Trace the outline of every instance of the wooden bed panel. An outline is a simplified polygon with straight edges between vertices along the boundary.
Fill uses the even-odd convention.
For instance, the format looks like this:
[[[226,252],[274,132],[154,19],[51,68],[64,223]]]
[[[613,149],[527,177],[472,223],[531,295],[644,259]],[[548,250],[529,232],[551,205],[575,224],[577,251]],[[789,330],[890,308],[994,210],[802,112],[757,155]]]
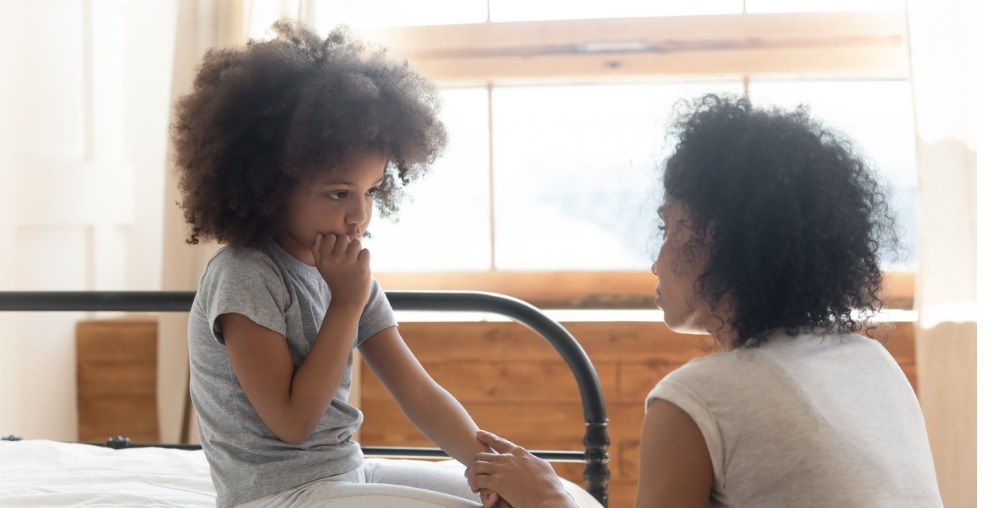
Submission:
[[[76,327],[78,413],[79,441],[103,441],[110,437],[120,435],[130,437],[133,442],[159,442],[159,432],[156,399],[157,322],[153,319],[81,320]]]
[[[524,402],[516,403],[474,402],[462,401],[463,405],[480,426],[531,448],[581,450],[581,436],[584,429],[580,405],[576,402]],[[435,446],[409,423],[395,403],[387,400],[363,401],[364,422],[361,433],[361,442],[365,445],[408,446]]]
[[[452,361],[420,361],[436,381],[447,388],[456,397],[463,402],[495,402],[568,401],[565,394],[577,393],[577,386],[569,368],[564,362],[553,358],[549,360],[510,360],[502,363],[486,360],[466,360],[459,363]],[[393,401],[386,390],[363,391],[362,404],[377,400]],[[597,373],[615,366],[611,364],[602,365],[596,364]],[[373,373],[362,371],[368,374],[367,379],[372,379]],[[603,382],[604,391],[608,383]],[[609,383],[612,388],[612,377]]]
[[[581,450],[583,423],[578,392],[570,371],[554,350],[532,331],[514,322],[462,322],[430,323],[401,323],[402,335],[432,376],[462,401],[480,425],[532,448]],[[658,322],[581,322],[565,324],[589,355],[600,379],[610,421],[611,506],[632,506],[638,472],[638,446],[645,394],[660,378],[689,359],[712,351],[709,337],[677,334]],[[81,440],[105,440],[109,434],[129,434],[134,441],[158,441],[155,400],[156,325],[154,320],[103,320],[81,322],[78,326],[78,373]],[[360,402],[366,418],[359,438],[366,445],[432,446],[406,419],[367,367],[361,364]],[[913,326],[906,322],[880,328],[875,335],[889,334],[886,347],[916,387]],[[556,468],[564,477],[581,480],[583,464],[556,464]]]

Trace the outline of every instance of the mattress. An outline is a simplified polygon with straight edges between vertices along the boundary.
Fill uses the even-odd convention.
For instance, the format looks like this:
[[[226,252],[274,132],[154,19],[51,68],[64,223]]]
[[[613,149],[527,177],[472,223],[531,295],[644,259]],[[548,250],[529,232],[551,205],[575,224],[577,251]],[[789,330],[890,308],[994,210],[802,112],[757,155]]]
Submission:
[[[215,492],[210,477],[208,464],[201,450],[185,450],[149,447],[117,449],[78,443],[68,443],[46,440],[0,441],[0,506],[145,506],[168,507],[215,507]],[[403,486],[368,484],[346,486],[327,504],[345,508],[464,508],[478,505],[445,494]],[[599,503],[579,486],[563,479],[564,483],[581,508],[600,507]],[[433,463],[435,467],[464,468],[457,461],[450,460]]]

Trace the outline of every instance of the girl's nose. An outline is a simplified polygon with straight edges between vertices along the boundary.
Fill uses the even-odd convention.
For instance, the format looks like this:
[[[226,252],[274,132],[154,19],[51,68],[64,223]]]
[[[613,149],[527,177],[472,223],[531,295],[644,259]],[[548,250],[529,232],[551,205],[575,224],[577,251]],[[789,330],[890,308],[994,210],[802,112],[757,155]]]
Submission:
[[[364,202],[358,202],[349,211],[346,217],[346,222],[349,224],[362,224],[367,221],[370,212],[368,204]]]

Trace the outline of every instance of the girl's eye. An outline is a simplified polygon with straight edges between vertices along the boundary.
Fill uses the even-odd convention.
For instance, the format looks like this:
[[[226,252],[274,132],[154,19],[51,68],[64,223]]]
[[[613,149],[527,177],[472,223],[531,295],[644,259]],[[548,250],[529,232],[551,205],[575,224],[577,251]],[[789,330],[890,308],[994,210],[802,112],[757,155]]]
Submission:
[[[350,192],[343,190],[339,191],[336,191],[328,193],[327,196],[334,200],[341,200],[347,198]]]
[[[663,222],[658,224],[657,229],[661,232],[663,236],[667,235],[668,232],[666,224]]]
[[[379,189],[379,187],[371,187],[366,193],[366,195],[370,197],[374,197],[377,193]]]

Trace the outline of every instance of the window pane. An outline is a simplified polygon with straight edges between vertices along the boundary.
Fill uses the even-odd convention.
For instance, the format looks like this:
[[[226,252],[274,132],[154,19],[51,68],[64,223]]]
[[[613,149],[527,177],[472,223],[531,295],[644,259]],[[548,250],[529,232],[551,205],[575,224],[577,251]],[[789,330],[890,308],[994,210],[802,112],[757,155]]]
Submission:
[[[415,271],[488,270],[490,265],[488,190],[488,148],[487,93],[484,87],[440,89],[443,102],[442,119],[447,127],[449,140],[443,155],[430,169],[425,178],[415,180],[406,191],[411,200],[400,203],[399,221],[394,223],[375,214],[369,229],[373,237],[365,242],[372,254],[373,271]]]
[[[325,0],[312,2],[314,24],[322,30],[327,31],[340,24],[369,27],[431,25],[467,23],[479,23],[487,21],[487,4],[485,0]]]
[[[694,2],[679,0],[619,0],[611,2],[582,2],[575,0],[551,0],[539,2],[535,0],[492,0],[490,4],[490,16],[492,21],[520,21],[606,18],[683,15],[726,14],[742,12],[742,0],[702,0]]]
[[[661,163],[665,153],[665,134],[675,100],[709,92],[740,93],[740,81],[703,83],[649,83],[495,87],[493,98],[495,196],[496,226],[496,265],[499,270],[648,269],[658,246],[656,210],[662,200]]]
[[[746,0],[746,11],[751,13],[774,12],[807,12],[840,11],[885,10],[904,10],[904,0],[809,0],[805,1],[797,0]]]
[[[814,117],[851,139],[890,186],[893,210],[898,222],[901,250],[896,260],[890,255],[881,261],[890,268],[911,269],[916,265],[917,176],[911,90],[909,82],[904,80],[864,81],[818,80],[783,80],[753,79],[749,86],[749,93],[755,105],[769,105],[791,108],[799,104],[808,104]]]

